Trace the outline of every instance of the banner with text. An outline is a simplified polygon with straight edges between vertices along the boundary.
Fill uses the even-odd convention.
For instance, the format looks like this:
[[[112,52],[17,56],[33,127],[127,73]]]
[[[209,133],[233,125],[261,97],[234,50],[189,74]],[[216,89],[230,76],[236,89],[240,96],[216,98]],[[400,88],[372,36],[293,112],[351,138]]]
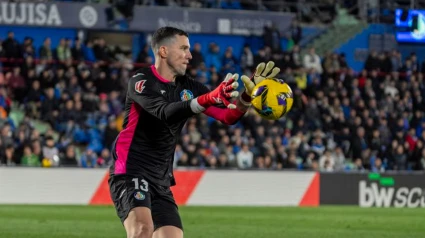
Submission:
[[[425,174],[382,174],[376,173],[354,174],[326,173],[320,174],[320,205],[338,205],[342,204],[349,205],[357,205],[361,207],[409,207],[413,208],[420,207],[425,207]]]
[[[130,22],[126,22],[117,12],[111,5],[103,4],[70,3],[66,2],[50,2],[46,3],[24,2],[20,3],[4,2],[0,2],[0,25],[12,25],[46,27],[56,27],[86,29],[132,31],[138,31],[151,32],[162,26],[172,26],[180,28],[190,33],[222,34],[243,35],[261,35],[265,26],[273,24],[282,32],[287,30],[291,23],[293,15],[289,13],[277,13],[253,11],[208,9],[155,7],[147,6],[134,6],[134,19]]]

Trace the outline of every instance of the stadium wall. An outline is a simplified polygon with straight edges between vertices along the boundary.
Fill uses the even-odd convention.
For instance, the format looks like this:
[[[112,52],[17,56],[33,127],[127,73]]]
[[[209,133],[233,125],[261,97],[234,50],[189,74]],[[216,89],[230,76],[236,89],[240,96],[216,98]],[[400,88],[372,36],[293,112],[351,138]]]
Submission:
[[[61,38],[68,38],[73,39],[78,36],[78,31],[75,29],[53,28],[28,27],[12,26],[6,26],[2,25],[4,26],[0,26],[0,35],[3,40],[7,37],[8,32],[10,31],[14,32],[15,38],[18,42],[23,42],[26,37],[31,37],[33,40],[33,44],[35,48],[35,53],[38,58],[39,55],[39,47],[43,45],[45,38],[49,37],[51,40],[53,48],[56,48]]]
[[[319,185],[318,174],[313,172],[284,172],[262,171],[216,171],[194,170],[175,170],[175,177],[178,185],[172,188],[176,201],[180,205],[230,205],[253,206],[317,206],[319,201]],[[108,178],[107,170],[97,169],[92,170],[76,168],[72,169],[14,168],[0,168],[0,204],[79,204],[106,205],[113,204],[109,197]]]
[[[395,29],[394,25],[390,24],[370,24],[368,28],[364,29],[363,31],[352,38],[348,41],[338,47],[334,52],[341,53],[345,53],[348,64],[352,68],[359,73],[364,67],[364,61],[362,57],[356,58],[356,50],[369,50],[369,36],[372,34],[395,34]],[[425,59],[425,48],[424,44],[418,44],[398,43],[396,48],[400,51],[403,59],[409,57],[412,52],[415,52],[419,60]]]
[[[178,205],[223,206],[308,206],[331,205],[354,205],[362,207],[425,207],[425,173],[388,174],[368,173],[325,173],[286,171],[246,171],[176,170],[175,175],[177,186],[171,187]],[[107,170],[101,169],[87,169],[75,168],[71,169],[15,168],[0,168],[0,204],[69,204],[92,205],[112,205],[109,194]]]
[[[382,34],[386,33],[391,32],[390,25],[380,24],[370,24],[369,27],[364,30],[360,33],[355,36],[335,50],[335,52],[340,53],[345,53],[348,65],[356,71],[359,72],[363,69],[364,65],[364,61],[357,61],[355,55],[357,49],[369,49],[369,35],[373,33],[374,34]]]

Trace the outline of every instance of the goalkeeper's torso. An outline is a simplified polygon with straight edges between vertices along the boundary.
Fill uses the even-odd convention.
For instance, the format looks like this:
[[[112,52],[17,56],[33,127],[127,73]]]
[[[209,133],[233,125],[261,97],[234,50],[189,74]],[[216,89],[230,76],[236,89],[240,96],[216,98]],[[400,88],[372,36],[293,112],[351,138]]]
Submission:
[[[129,85],[125,106],[125,115],[122,130],[115,141],[112,151],[114,162],[110,170],[112,176],[125,175],[141,176],[153,183],[165,186],[175,185],[172,170],[174,157],[175,147],[187,118],[182,120],[165,122],[149,112],[156,111],[159,115],[164,109],[164,99],[169,103],[187,101],[193,98],[208,92],[208,90],[204,85],[185,76],[177,78],[175,82],[169,82],[159,76],[154,67],[150,67],[139,70],[130,80]],[[145,97],[138,98],[137,96],[143,94]],[[144,109],[141,104],[145,105],[149,109]],[[136,100],[145,100],[141,103]]]

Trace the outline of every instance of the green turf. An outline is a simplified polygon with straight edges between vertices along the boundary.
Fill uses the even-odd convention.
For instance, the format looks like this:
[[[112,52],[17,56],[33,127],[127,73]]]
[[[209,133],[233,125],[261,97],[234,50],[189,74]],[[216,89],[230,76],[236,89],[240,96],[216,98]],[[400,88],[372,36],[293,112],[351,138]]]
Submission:
[[[353,207],[325,207],[315,208],[265,207],[181,207],[180,209],[184,224],[186,238],[263,238],[282,238],[286,237],[297,238],[318,238],[322,237],[331,238],[335,237],[350,238],[364,237],[379,238],[383,237],[406,238],[425,237],[425,209],[401,209],[379,208],[369,209]],[[112,207],[92,206],[29,206],[1,205],[0,210],[0,238],[94,238],[125,237],[125,233]]]

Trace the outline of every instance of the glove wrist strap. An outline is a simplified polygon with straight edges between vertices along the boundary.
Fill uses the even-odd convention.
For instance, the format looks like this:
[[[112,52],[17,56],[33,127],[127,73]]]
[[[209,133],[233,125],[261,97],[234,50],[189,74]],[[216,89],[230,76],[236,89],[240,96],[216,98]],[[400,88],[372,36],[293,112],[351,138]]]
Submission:
[[[251,99],[250,95],[247,94],[245,90],[241,95],[240,98],[240,102],[245,106],[250,106],[251,104]]]
[[[206,108],[200,105],[198,101],[198,98],[194,98],[196,99],[191,100],[190,105],[190,109],[191,107],[192,112],[197,114],[202,112],[205,111]]]

